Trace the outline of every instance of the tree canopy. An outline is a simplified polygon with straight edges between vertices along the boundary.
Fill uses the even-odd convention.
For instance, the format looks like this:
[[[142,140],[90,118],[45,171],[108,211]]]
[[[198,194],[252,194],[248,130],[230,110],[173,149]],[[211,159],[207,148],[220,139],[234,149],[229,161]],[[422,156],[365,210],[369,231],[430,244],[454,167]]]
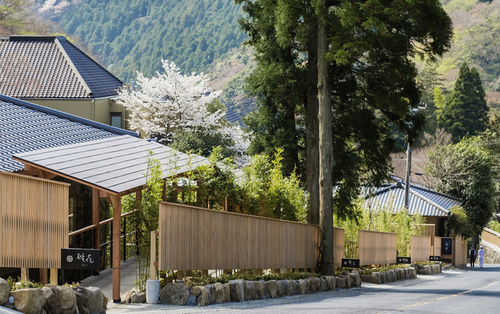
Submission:
[[[456,143],[460,141],[465,135],[475,135],[485,130],[488,119],[488,113],[489,109],[486,103],[485,94],[479,74],[475,68],[471,68],[464,62],[460,68],[459,74],[452,92],[447,98],[445,106],[438,118],[438,127],[444,128],[448,133],[452,134],[452,140]]]

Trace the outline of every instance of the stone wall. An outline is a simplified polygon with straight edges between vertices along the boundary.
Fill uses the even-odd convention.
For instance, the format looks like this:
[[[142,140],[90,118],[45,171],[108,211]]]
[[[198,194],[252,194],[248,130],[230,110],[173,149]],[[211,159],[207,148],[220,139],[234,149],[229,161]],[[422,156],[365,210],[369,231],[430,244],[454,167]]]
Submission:
[[[500,264],[500,248],[484,240],[480,242],[482,246],[485,251],[484,259],[484,263],[489,264]]]
[[[102,313],[106,313],[108,300],[99,288],[91,287],[84,288],[80,287],[72,288],[68,286],[55,286],[47,285],[42,288],[28,288],[11,291],[5,279],[0,278],[0,305],[27,314],[45,314],[49,313],[62,314],[68,314],[79,313],[83,314]]]
[[[358,272],[351,273],[343,272],[340,276],[336,277],[332,276],[324,276],[320,278],[313,277],[301,280],[281,280],[259,281],[232,280],[225,284],[217,283],[203,286],[187,287],[184,282],[170,283],[163,288],[160,293],[160,302],[164,304],[195,306],[207,306],[211,304],[216,304],[230,302],[240,302],[244,301],[277,298],[287,296],[303,294],[310,294],[318,292],[335,290],[337,288],[343,288],[360,287],[362,282]]]

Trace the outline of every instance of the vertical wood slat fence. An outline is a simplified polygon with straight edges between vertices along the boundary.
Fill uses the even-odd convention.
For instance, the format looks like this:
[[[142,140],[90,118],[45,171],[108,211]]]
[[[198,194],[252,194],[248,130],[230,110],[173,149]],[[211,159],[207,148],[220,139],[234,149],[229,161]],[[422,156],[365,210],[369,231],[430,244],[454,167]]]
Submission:
[[[431,237],[429,236],[424,236],[412,235],[411,238],[411,261],[413,262],[424,261],[428,261],[429,257],[430,254],[431,256]]]
[[[500,233],[499,233],[487,228],[486,227],[483,231],[481,236],[482,240],[486,241],[498,247],[500,247]]]
[[[0,171],[0,267],[25,268],[60,268],[61,248],[67,248],[69,227],[68,213],[69,203],[69,184],[24,176]]]
[[[159,226],[159,270],[242,269],[299,268],[316,268],[318,257],[319,226],[227,212],[170,203],[160,203]]]
[[[359,253],[360,265],[372,265],[391,264],[396,262],[397,241],[397,237],[396,233],[391,233],[363,230],[359,230],[358,237]]]
[[[467,264],[467,258],[468,254],[467,249],[467,240],[464,238],[460,236],[455,236],[453,243],[454,251],[454,263],[456,267],[465,267]]]
[[[343,228],[340,228],[334,227],[334,267],[341,267],[342,265],[342,258],[344,258],[344,240],[345,232]]]
[[[433,255],[437,256],[441,256],[441,246],[442,238],[436,236],[434,239],[434,253]]]

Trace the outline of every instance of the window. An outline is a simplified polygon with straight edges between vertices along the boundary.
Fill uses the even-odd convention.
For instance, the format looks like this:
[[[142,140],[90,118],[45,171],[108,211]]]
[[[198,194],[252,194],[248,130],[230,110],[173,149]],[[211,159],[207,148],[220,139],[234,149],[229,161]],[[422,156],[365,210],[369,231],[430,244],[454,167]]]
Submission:
[[[110,122],[111,126],[117,127],[120,128],[122,127],[122,113],[120,112],[112,112],[110,113],[110,117],[111,121]]]

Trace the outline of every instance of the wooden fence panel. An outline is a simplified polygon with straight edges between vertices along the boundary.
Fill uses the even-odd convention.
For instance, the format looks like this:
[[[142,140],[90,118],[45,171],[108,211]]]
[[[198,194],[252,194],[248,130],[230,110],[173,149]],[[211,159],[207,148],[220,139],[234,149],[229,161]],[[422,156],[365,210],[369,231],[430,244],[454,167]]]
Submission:
[[[486,228],[482,231],[481,239],[494,245],[498,247],[500,247],[500,233],[496,232],[493,230]]]
[[[69,203],[69,184],[24,176],[0,171],[0,228],[1,232],[0,243],[0,267],[25,268],[60,268],[61,248],[68,248],[69,221],[68,217]]]
[[[344,240],[345,232],[343,228],[340,228],[334,227],[334,267],[341,267],[342,258],[344,258]]]
[[[454,257],[455,267],[466,267],[467,263],[467,258],[468,254],[467,249],[467,240],[464,238],[460,236],[455,236],[454,241],[454,249],[455,247]]]
[[[388,264],[395,263],[396,259],[397,243],[397,237],[396,233],[390,233],[373,231],[359,230],[359,239],[358,243],[359,247],[359,257],[361,265],[371,265]]]
[[[319,226],[253,216],[170,203],[161,203],[159,218],[159,269],[164,270],[240,269],[299,268],[316,268],[318,256]]]
[[[424,236],[412,235],[411,238],[411,261],[413,262],[424,261],[428,261],[429,257],[430,254],[431,256],[431,237],[429,236]]]
[[[436,236],[434,239],[434,253],[433,255],[437,256],[441,256],[441,246],[442,238]]]

